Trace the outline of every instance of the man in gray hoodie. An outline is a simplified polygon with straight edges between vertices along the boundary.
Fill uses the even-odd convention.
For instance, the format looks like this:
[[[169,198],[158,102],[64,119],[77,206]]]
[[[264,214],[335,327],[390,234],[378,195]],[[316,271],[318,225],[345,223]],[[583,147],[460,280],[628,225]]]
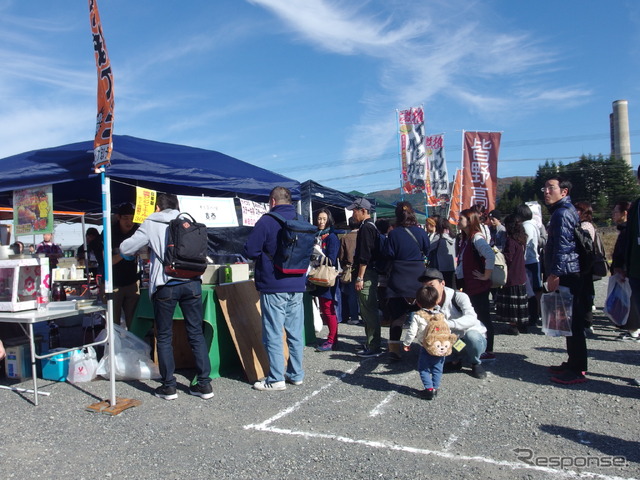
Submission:
[[[174,375],[175,363],[172,346],[173,316],[176,304],[179,304],[183,313],[187,336],[195,358],[197,375],[197,384],[191,386],[189,392],[206,400],[213,397],[210,374],[211,368],[206,344],[203,333],[203,318],[201,278],[187,279],[174,278],[165,274],[163,262],[166,245],[168,223],[179,215],[179,207],[177,197],[172,194],[159,194],[156,203],[156,211],[149,216],[132,236],[121,243],[120,252],[124,259],[129,259],[144,246],[148,246],[150,251],[150,267],[149,294],[153,304],[156,329],[158,359],[162,385],[153,392],[155,396],[168,400],[177,399],[176,380]]]

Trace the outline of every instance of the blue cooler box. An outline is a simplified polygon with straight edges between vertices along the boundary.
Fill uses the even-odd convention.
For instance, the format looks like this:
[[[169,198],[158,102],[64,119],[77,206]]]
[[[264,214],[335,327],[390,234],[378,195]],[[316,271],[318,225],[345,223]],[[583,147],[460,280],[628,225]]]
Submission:
[[[42,370],[42,378],[44,379],[63,382],[66,381],[69,369],[69,362],[71,355],[76,352],[74,351],[63,353],[41,360]],[[64,348],[60,348],[56,349],[53,349],[50,353],[60,350],[64,350]],[[75,350],[79,352],[82,350]]]

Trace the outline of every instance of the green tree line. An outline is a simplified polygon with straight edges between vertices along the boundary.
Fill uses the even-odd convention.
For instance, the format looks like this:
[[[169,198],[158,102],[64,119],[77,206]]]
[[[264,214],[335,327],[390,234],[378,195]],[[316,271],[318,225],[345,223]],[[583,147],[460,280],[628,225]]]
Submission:
[[[543,217],[549,217],[541,190],[548,178],[554,175],[558,175],[571,181],[573,187],[570,193],[572,202],[585,201],[591,203],[594,213],[594,222],[599,225],[609,225],[611,221],[611,212],[617,202],[626,200],[631,202],[640,196],[640,188],[636,179],[636,174],[624,160],[616,156],[609,157],[584,155],[578,161],[564,165],[563,163],[547,162],[538,167],[535,177],[527,179],[523,182],[515,180],[496,202],[496,208],[504,214],[512,213],[515,207],[524,202],[537,200],[542,206]]]

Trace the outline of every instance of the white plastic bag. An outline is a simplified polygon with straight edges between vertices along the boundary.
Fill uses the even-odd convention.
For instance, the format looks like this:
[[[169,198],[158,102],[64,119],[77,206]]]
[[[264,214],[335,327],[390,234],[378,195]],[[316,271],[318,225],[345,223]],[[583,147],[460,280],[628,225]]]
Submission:
[[[96,371],[98,367],[98,363],[95,350],[93,347],[89,346],[82,350],[78,350],[72,354],[69,360],[69,367],[67,379],[70,383],[75,383],[88,382],[92,380],[96,377]]]
[[[618,273],[609,278],[607,296],[603,310],[615,325],[620,326],[626,325],[631,309],[631,300],[632,292],[628,278],[622,278]]]
[[[568,288],[562,286],[555,292],[542,294],[541,301],[542,330],[546,335],[554,337],[561,336],[572,336],[572,315],[573,297]]]
[[[150,356],[151,347],[142,340],[121,327],[114,324],[114,335],[113,335],[115,358],[115,376],[117,380],[144,380],[160,378],[158,366],[154,364]],[[109,378],[110,366],[110,361],[107,347],[105,347],[105,354],[98,365],[97,374],[105,378]]]
[[[319,306],[319,302],[318,297],[312,296],[312,305],[314,325],[314,329],[317,334],[321,332],[323,327],[323,321],[320,313]]]

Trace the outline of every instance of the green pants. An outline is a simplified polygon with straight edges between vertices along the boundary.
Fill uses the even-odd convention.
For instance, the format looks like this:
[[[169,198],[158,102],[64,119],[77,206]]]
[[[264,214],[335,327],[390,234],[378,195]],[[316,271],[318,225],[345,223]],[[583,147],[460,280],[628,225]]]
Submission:
[[[363,286],[362,290],[358,292],[358,300],[360,309],[360,313],[365,325],[365,333],[367,338],[366,345],[369,350],[378,351],[381,345],[381,326],[378,309],[377,291],[378,281],[378,275],[376,271],[371,268],[367,268],[365,272]]]

